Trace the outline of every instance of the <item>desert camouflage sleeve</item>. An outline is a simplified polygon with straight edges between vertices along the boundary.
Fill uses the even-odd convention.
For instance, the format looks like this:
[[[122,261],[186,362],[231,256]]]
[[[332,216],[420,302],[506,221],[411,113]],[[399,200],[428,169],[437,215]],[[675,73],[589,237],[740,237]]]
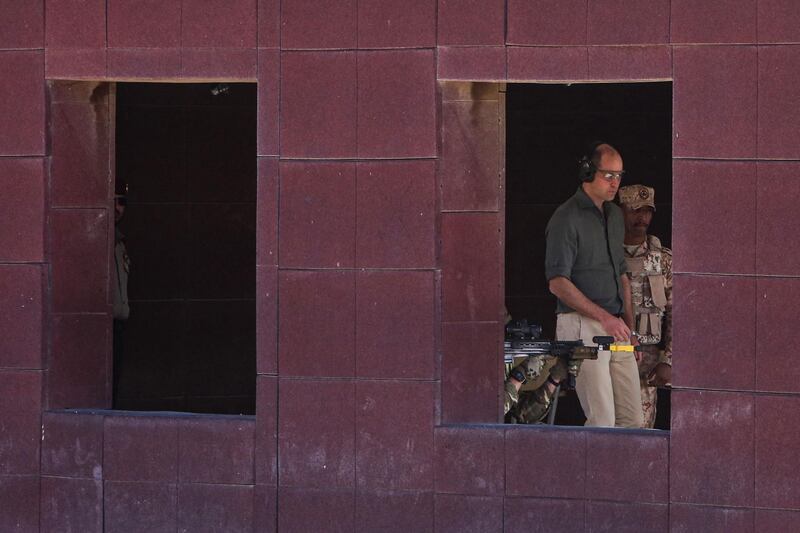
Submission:
[[[664,346],[664,351],[660,361],[672,365],[672,285],[673,281],[672,268],[672,251],[665,247],[662,250],[662,271],[665,278],[665,285],[666,305],[664,317],[663,332],[662,338]]]

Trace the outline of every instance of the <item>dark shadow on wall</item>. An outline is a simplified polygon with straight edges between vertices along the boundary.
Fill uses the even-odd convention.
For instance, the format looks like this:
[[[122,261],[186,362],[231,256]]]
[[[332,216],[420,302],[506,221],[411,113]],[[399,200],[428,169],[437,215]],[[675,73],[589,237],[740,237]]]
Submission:
[[[256,84],[117,84],[116,157],[116,178],[129,186],[128,207],[120,225],[131,261],[129,284],[130,316],[125,328],[117,408],[136,410],[163,410],[253,415],[255,408],[256,360],[255,325],[256,179]]]
[[[626,172],[622,185],[639,184],[655,187],[657,211],[649,232],[659,237],[665,246],[671,247],[672,181],[671,123],[672,119],[672,83],[603,84],[508,84],[506,97],[506,226],[505,287],[506,305],[512,316],[542,323],[545,337],[555,338],[555,299],[549,292],[544,272],[545,227],[554,210],[574,193],[578,186],[578,161],[592,141],[601,140],[614,145],[621,152]],[[574,413],[561,423],[582,424],[582,413],[576,399],[567,398],[560,406],[559,414]],[[669,423],[669,409],[660,405],[659,416]]]

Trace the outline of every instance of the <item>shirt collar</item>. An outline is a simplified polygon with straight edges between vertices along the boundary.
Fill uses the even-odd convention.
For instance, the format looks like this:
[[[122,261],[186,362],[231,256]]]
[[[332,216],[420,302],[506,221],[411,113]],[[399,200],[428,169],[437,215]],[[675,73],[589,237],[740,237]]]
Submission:
[[[585,209],[594,208],[596,209],[594,202],[591,199],[585,192],[580,184],[574,196],[579,206],[580,207]],[[611,204],[613,204],[613,202],[604,201],[602,205],[603,205],[603,212],[607,215]]]

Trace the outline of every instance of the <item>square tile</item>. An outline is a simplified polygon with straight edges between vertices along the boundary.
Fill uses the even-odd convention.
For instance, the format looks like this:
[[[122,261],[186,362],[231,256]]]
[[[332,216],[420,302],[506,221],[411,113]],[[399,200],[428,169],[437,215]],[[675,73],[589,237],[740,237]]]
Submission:
[[[136,533],[175,532],[177,525],[177,487],[173,484],[150,483],[140,482],[119,482],[109,481],[104,484],[104,531],[111,533],[115,532]]]
[[[186,532],[199,533],[203,532],[214,533],[222,531],[251,531],[253,527],[253,504],[254,486],[241,486],[194,484],[180,484],[178,488],[178,532]]]
[[[357,0],[283,0],[281,4],[281,48],[286,49],[298,49],[355,48],[357,41]]]
[[[36,476],[0,476],[0,499],[4,504],[0,509],[0,528],[7,531],[18,531],[31,532],[40,531],[40,477]]]
[[[278,291],[278,272],[275,267],[257,267],[256,328],[257,374],[276,374],[278,353],[277,339],[278,323],[278,305],[277,301]]]
[[[599,46],[588,48],[589,78],[595,80],[599,79],[618,80],[657,80],[668,79],[672,77],[672,49],[668,46]]]
[[[45,39],[47,48],[103,48],[106,44],[106,0],[48,0],[45,5],[46,9],[45,14]]]
[[[52,343],[48,376],[48,408],[98,408],[102,409],[111,407],[111,337],[112,319],[110,315],[86,314],[70,314],[68,315],[53,315],[51,319],[52,335]]]
[[[82,79],[93,80],[105,78],[107,74],[107,50],[103,48],[78,49],[74,48],[47,48],[45,52],[45,77],[49,79],[78,80]]]
[[[168,48],[179,47],[181,39],[181,2],[176,0],[167,1],[159,0],[109,0],[107,5],[108,47],[130,48],[137,47]]]
[[[587,494],[586,483],[587,471],[587,433],[581,429],[556,429],[540,427],[521,427],[507,430],[505,437],[505,458],[506,496],[538,496],[552,498],[584,498]],[[550,459],[556,455],[561,458],[556,463]],[[537,471],[537,476],[533,477],[528,474],[532,471]],[[530,455],[529,450],[538,450],[535,455]]]
[[[503,45],[505,40],[505,25],[506,13],[504,0],[438,0],[438,45]]]
[[[524,498],[506,498],[504,508],[504,533],[521,533],[539,530],[558,530],[566,532],[585,531],[585,501]]]
[[[138,416],[110,416],[105,418],[104,445],[104,479],[108,481],[152,481],[166,483],[176,483],[178,472],[178,424],[176,419],[169,419]]]
[[[756,255],[756,168],[755,162],[728,162],[675,160],[673,164],[673,243],[674,261],[673,268],[674,272],[751,274],[755,273]],[[719,195],[720,190],[725,190],[727,194]],[[706,238],[713,233],[714,239]],[[725,232],[719,231],[724,226]]]
[[[436,0],[373,0],[357,2],[358,17],[357,22],[359,48],[375,48],[434,47],[436,43]]]
[[[622,432],[592,432],[587,434],[587,457],[586,490],[593,498],[629,502],[667,503],[669,494],[669,441],[667,432],[657,432],[645,435]],[[616,516],[617,512],[609,508],[609,515]],[[666,507],[662,516],[666,519]]]
[[[797,145],[800,138],[796,126],[800,116],[795,104],[800,94],[797,84],[800,80],[800,53],[796,46],[776,46],[772,47],[761,47],[758,52],[758,157],[763,158],[774,158],[797,159],[800,155]]]
[[[758,26],[757,33],[759,43],[796,42],[800,41],[800,25],[800,5],[792,0],[757,0],[757,22]]]
[[[684,387],[739,390],[753,390],[755,382],[756,354],[755,279],[736,277],[680,276],[674,277],[674,300],[673,307],[674,349],[675,355],[673,385]]]
[[[42,379],[41,372],[27,371],[0,370],[0,455],[0,475],[21,475],[38,474],[41,436],[41,413]]]
[[[421,272],[361,271],[356,273],[356,375],[360,377],[433,379],[434,375],[436,327],[435,305],[436,293],[433,272]]]
[[[600,502],[588,502],[586,510],[587,531],[593,532],[598,531],[612,531],[616,533],[634,533],[645,531],[654,533],[659,532],[667,533],[669,529],[669,506],[665,504],[643,504]]]
[[[281,78],[280,69],[281,62],[279,49],[258,49],[258,92],[257,151],[259,155],[270,155],[277,156],[280,152],[279,140],[280,128],[279,122],[280,114],[280,82]]]
[[[755,401],[755,505],[759,507],[793,509],[800,509],[800,489],[795,482],[795,474],[800,466],[800,460],[794,451],[800,435],[800,429],[784,423],[786,414],[794,412],[800,407],[800,398],[793,396],[756,396]]]
[[[782,533],[786,530],[787,524],[795,523],[800,517],[800,511],[755,509],[755,531],[762,533]]]
[[[1,201],[5,214],[4,223],[0,228],[0,260],[11,262],[21,262],[26,261],[41,262],[44,258],[45,210],[45,190],[44,161],[39,158],[1,158],[0,163],[0,189],[4,192]]]
[[[281,487],[353,488],[355,481],[355,437],[356,433],[355,410],[356,383],[349,381],[283,380],[279,382],[278,447],[279,483]],[[314,394],[309,397],[308,390],[313,390]]]
[[[44,531],[79,531],[85,533],[101,533],[103,529],[103,482],[99,480],[41,477],[41,515],[39,523],[39,528]]]
[[[43,53],[31,51],[0,51],[0,71],[5,73],[6,82],[0,88],[0,142],[0,155],[45,155],[45,84],[43,78],[44,66]]]
[[[502,270],[503,239],[500,216],[494,213],[448,213],[442,215],[442,224],[441,235],[442,240],[441,261],[443,281],[443,320],[448,321],[499,321],[503,315]]]
[[[308,162],[281,162],[280,167],[280,250],[280,266],[285,267],[329,267],[344,268],[354,266],[355,257],[356,215],[356,171],[354,163]]]
[[[435,432],[436,493],[488,495],[503,495],[505,487],[504,429],[477,428],[438,427]]]
[[[506,51],[504,46],[456,46],[452,47],[439,47],[437,51],[437,80],[454,80],[501,81],[506,79]]]
[[[50,202],[53,207],[92,207],[105,208],[109,203],[109,175],[108,170],[111,154],[109,150],[109,127],[108,90],[107,86],[99,85],[92,95],[93,103],[80,104],[62,103],[52,105],[50,118],[52,153],[50,172],[51,185]]]
[[[670,0],[659,0],[644,2],[633,0],[589,0],[587,17],[588,23],[588,44],[641,44],[668,43],[670,31]]]
[[[582,46],[574,47],[555,46],[551,47],[538,46],[540,47],[507,47],[507,70],[508,80],[529,81],[557,81],[584,80],[588,79],[588,55],[587,48]]]
[[[441,494],[435,494],[435,530],[440,533],[501,533],[503,529],[503,497],[483,497]]]
[[[63,477],[77,477],[95,479],[102,479],[103,463],[103,433],[104,417],[100,415],[81,415],[70,413],[43,413],[42,418],[42,441],[41,474]]]
[[[22,2],[16,0],[1,0],[0,5],[0,11],[4,14],[0,26],[0,48],[20,49],[25,48],[42,48],[44,43],[44,0],[34,0]]]
[[[103,209],[50,210],[52,285],[52,312],[92,312],[103,313],[109,311],[108,296],[109,257],[108,238],[108,213]]]
[[[800,296],[800,279],[769,279],[761,278],[757,280],[756,297],[756,328],[758,335],[756,340],[755,371],[755,389],[761,391],[766,391],[800,393],[800,369],[793,365],[786,365],[787,339],[793,338],[797,326],[793,315],[786,312]]]
[[[355,273],[346,271],[280,271],[279,276],[279,308],[278,361],[279,373],[283,376],[353,376],[355,371]],[[329,319],[314,322],[315,335],[308,335],[309,321],[313,316],[325,316]],[[309,354],[315,355],[309,360]]]
[[[258,38],[258,46],[262,48],[276,48],[280,47],[281,22],[280,16],[281,0],[257,0]]]
[[[257,74],[257,53],[255,49],[249,48],[245,49],[235,48],[189,48],[183,47],[181,53],[181,77],[192,78],[199,78],[200,80],[217,79],[226,81],[231,80],[238,81],[255,81]]]
[[[278,266],[278,222],[279,172],[277,158],[267,158],[259,157],[258,163],[257,201],[256,212],[256,227],[257,265]]]
[[[295,489],[282,487],[279,491],[278,497],[280,502],[278,510],[278,531],[285,533],[305,533],[311,531],[324,531],[332,533],[349,533],[355,531],[355,494],[353,490],[324,490],[299,488]]]
[[[424,492],[358,491],[356,497],[355,532],[366,532],[385,531],[430,533],[434,532],[434,498],[432,493]]]
[[[756,156],[757,96],[757,55],[755,47],[739,46],[688,46],[674,48],[673,117],[673,156],[682,157],[748,158]]]
[[[671,0],[671,42],[676,43],[752,43],[756,41],[757,0],[711,0],[703,2],[694,2],[690,0]]]
[[[256,44],[256,23],[257,17],[256,0],[182,0],[181,15],[181,44],[185,47],[247,48],[254,48]]]
[[[753,506],[754,468],[754,408],[752,395],[743,393],[673,390],[671,395],[670,474],[670,502],[686,502],[714,505]]]
[[[189,205],[189,234],[182,237],[188,241],[188,259],[184,258],[185,271],[188,295],[196,299],[235,298],[246,299],[253,298],[256,284],[256,206],[252,203],[205,203],[197,202]],[[215,283],[208,283],[212,278]]]
[[[579,45],[587,43],[587,0],[508,0],[508,26],[506,40],[507,44],[522,45]]]
[[[441,109],[442,131],[442,142],[440,162],[438,168],[442,192],[442,210],[498,210],[503,189],[502,184],[501,154],[503,150],[502,141],[502,133],[499,123],[501,110],[499,100],[443,102]]]
[[[499,322],[484,322],[480,323],[443,323],[443,349],[441,374],[442,418],[445,423],[498,423],[502,416],[500,394],[504,377],[504,368],[502,351],[503,327]]]
[[[693,533],[699,531],[710,533],[753,533],[754,510],[750,509],[715,507],[676,504],[672,503],[670,507],[670,532],[675,533]]]
[[[254,421],[246,419],[222,419],[205,418],[181,420],[178,425],[179,435],[179,482],[184,483],[254,484],[253,468],[254,462]]]
[[[796,228],[800,228],[800,214],[797,213],[792,201],[800,191],[800,164],[793,162],[757,162],[758,179],[756,205],[764,207],[757,212],[756,273],[767,275],[800,275],[800,249],[793,240],[785,238],[794,232]]]
[[[277,488],[261,485],[256,485],[254,499],[254,517],[253,530],[257,532],[270,533],[277,533]]]
[[[435,94],[436,66],[433,50],[401,50],[396,51],[358,52],[358,157],[365,158],[415,157],[433,157],[437,156],[436,143],[436,115]]]
[[[256,483],[275,487],[277,478],[278,392],[278,381],[276,377],[258,376],[257,381],[257,395],[255,441],[255,475]]]
[[[107,75],[111,78],[120,78],[169,79],[181,77],[181,50],[177,48],[132,48],[128,49],[118,48],[112,48],[107,50]]]
[[[357,73],[355,52],[317,52],[283,52],[281,56],[280,90],[281,98],[280,123],[281,155],[285,157],[324,158],[346,158],[356,156],[356,131]]]
[[[0,306],[4,311],[0,317],[0,368],[17,368],[38,369],[42,368],[43,298],[43,275],[41,267],[37,265],[5,265],[0,267]]]
[[[435,236],[436,190],[435,161],[360,162],[356,166],[356,264],[361,267],[410,268],[431,267],[435,264]]]
[[[433,432],[435,403],[434,384],[429,382],[398,382],[382,380],[378,381],[356,381],[356,478],[359,489],[379,489],[428,491],[433,489],[434,477],[433,466],[434,444]]]
[[[256,389],[256,344],[255,303],[251,300],[187,301],[186,308],[186,339],[182,374],[185,393],[194,396],[210,396],[223,397],[245,396],[250,397],[250,406],[246,411],[236,410],[231,414],[252,414]]]

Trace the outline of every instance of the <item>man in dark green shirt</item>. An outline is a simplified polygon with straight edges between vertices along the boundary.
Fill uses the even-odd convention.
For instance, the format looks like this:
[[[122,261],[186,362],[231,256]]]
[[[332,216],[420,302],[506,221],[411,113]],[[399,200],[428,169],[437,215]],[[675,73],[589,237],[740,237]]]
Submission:
[[[581,184],[577,192],[556,210],[549,222],[546,231],[547,242],[545,268],[550,290],[558,299],[556,337],[560,340],[583,340],[586,345],[593,345],[592,338],[599,335],[613,336],[618,343],[636,342],[630,331],[633,319],[629,284],[623,246],[624,224],[621,210],[613,201],[624,173],[622,158],[616,149],[606,143],[597,143],[581,162]],[[586,426],[641,427],[643,422],[639,388],[638,371],[634,352],[615,352],[599,352],[597,360],[584,361],[577,380],[576,389],[587,419]]]

